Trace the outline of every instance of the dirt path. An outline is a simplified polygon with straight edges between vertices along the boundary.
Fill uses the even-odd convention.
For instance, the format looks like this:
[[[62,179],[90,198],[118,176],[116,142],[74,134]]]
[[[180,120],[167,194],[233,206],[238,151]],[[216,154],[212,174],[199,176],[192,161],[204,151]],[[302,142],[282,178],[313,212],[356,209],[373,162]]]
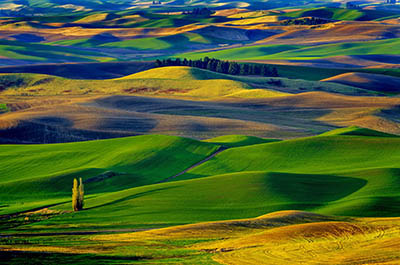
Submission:
[[[208,161],[214,157],[218,154],[225,150],[229,149],[226,147],[221,146],[218,150],[209,156],[195,164],[177,174],[167,178],[156,183],[162,183],[167,182],[180,176],[184,174],[190,170],[194,168],[199,166]]]

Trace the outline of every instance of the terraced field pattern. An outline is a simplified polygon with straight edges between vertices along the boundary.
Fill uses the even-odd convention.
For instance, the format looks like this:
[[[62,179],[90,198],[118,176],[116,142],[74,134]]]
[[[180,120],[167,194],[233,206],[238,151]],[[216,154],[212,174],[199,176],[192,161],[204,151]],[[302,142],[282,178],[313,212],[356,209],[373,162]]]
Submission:
[[[223,0],[160,1],[94,0],[67,1],[56,0],[0,0],[0,264],[347,264],[400,264],[400,5],[391,1],[277,0],[231,1]]]

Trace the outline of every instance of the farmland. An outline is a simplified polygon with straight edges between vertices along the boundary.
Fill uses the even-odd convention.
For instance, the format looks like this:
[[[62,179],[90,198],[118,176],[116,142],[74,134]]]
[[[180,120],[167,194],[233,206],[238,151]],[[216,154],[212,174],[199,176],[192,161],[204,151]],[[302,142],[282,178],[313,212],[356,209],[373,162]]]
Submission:
[[[85,0],[80,1],[42,0],[6,0],[0,3],[0,264],[315,264],[400,264],[400,210],[400,9],[398,4],[383,1],[283,0],[232,1],[219,0],[167,1]]]

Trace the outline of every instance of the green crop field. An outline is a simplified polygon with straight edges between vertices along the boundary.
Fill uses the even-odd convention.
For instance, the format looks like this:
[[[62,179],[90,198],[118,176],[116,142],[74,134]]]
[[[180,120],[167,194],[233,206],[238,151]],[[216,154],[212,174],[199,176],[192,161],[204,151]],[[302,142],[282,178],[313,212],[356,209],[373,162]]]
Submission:
[[[1,103],[0,104],[0,112],[4,112],[9,110],[8,109],[7,104]]]
[[[39,230],[145,227],[159,227],[198,222],[253,217],[274,211],[291,209],[304,210],[327,214],[359,216],[397,216],[400,189],[394,184],[398,181],[399,153],[397,146],[400,142],[400,137],[352,127],[331,132],[325,135],[278,142],[265,139],[239,136],[224,137],[202,142],[182,138],[161,136],[143,136],[81,143],[21,146],[8,145],[2,146],[2,171],[1,185],[2,213],[11,213],[52,204],[67,202],[49,209],[68,211],[71,207],[69,202],[70,186],[74,177],[83,177],[88,198],[85,203],[85,211],[74,213],[65,213],[41,222],[18,227],[16,231]],[[211,159],[166,183],[153,184],[178,173],[215,152],[222,145],[229,148]]]
[[[160,181],[173,175],[204,158],[216,150],[219,146],[182,138],[163,136],[141,136],[137,137],[79,143],[47,145],[32,145],[22,146],[4,145],[0,146],[1,150],[1,199],[2,203],[1,214],[26,210],[62,201],[69,200],[70,188],[70,183],[75,176],[87,176],[84,178],[93,178],[92,184],[87,186],[88,192],[93,193],[116,190],[153,183]],[[113,176],[108,178],[108,174]]]
[[[247,146],[257,144],[272,142],[278,141],[280,140],[274,139],[266,139],[257,137],[238,135],[224,135],[226,136],[221,136],[206,140],[205,141],[205,142],[209,142],[221,145],[224,147],[228,147],[229,148],[234,147]]]
[[[109,61],[113,58],[109,58],[99,53],[95,52],[81,51],[70,48],[65,47],[61,47],[39,44],[26,43],[14,41],[2,40],[0,42],[0,55],[12,59],[19,59],[33,61],[39,61],[46,62],[47,60],[66,61],[78,62],[87,61]]]
[[[375,10],[361,10],[355,9],[333,8],[327,8],[321,7],[323,8],[310,8],[302,9],[298,11],[289,12],[284,14],[284,16],[296,18],[303,17],[307,17],[311,16],[325,18],[327,19],[352,21],[357,20],[361,21],[381,19],[382,18],[389,17],[397,13],[394,12]]]
[[[309,47],[296,45],[262,45],[229,49],[218,51],[210,52],[179,54],[179,57],[185,58],[196,59],[205,57],[216,58],[226,60],[276,60],[280,59],[295,60],[306,60],[318,59],[342,55],[368,55],[389,54],[398,55],[400,52],[399,47],[400,39],[394,39],[360,42],[318,45],[313,47]]]

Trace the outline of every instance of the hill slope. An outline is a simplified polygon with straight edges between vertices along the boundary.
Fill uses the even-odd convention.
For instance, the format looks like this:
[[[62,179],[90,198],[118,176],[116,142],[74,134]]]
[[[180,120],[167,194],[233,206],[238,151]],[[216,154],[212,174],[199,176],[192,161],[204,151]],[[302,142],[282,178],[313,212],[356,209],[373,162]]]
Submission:
[[[83,177],[87,185],[86,189],[89,194],[122,190],[128,188],[157,182],[180,172],[216,151],[218,145],[200,142],[190,139],[167,136],[150,135],[115,139],[61,144],[39,145],[1,145],[1,172],[0,185],[2,206],[0,214],[34,208],[70,199],[70,186],[74,177]]]
[[[348,85],[365,89],[370,90],[377,91],[382,93],[395,94],[399,92],[400,86],[400,78],[382,75],[365,73],[347,73],[336,76],[322,80],[326,82],[331,82]]]
[[[160,184],[152,184],[185,169],[214,152],[219,146],[175,137],[145,136],[104,141],[58,145],[26,146],[3,146],[6,157],[2,162],[9,173],[3,174],[1,186],[2,200],[11,205],[4,206],[3,212],[10,212],[68,200],[69,188],[73,176],[83,176],[88,196],[85,203],[85,211],[77,213],[68,213],[70,202],[50,208],[63,211],[61,215],[41,222],[19,227],[18,231],[41,229],[71,229],[82,226],[89,228],[124,227],[158,227],[205,221],[252,217],[268,212],[291,209],[304,210],[325,214],[357,216],[396,216],[399,209],[400,194],[399,181],[399,150],[400,138],[367,130],[350,128],[350,133],[334,132],[327,136],[319,136],[275,142],[254,144],[241,147],[231,147],[192,169],[187,173]],[[64,168],[54,168],[53,173],[46,173],[55,160],[64,160]],[[34,154],[21,161],[21,150]],[[51,149],[52,161],[45,160]],[[22,192],[22,188],[31,190],[29,194]],[[29,199],[28,204],[21,204]],[[105,150],[111,154],[104,155]]]

